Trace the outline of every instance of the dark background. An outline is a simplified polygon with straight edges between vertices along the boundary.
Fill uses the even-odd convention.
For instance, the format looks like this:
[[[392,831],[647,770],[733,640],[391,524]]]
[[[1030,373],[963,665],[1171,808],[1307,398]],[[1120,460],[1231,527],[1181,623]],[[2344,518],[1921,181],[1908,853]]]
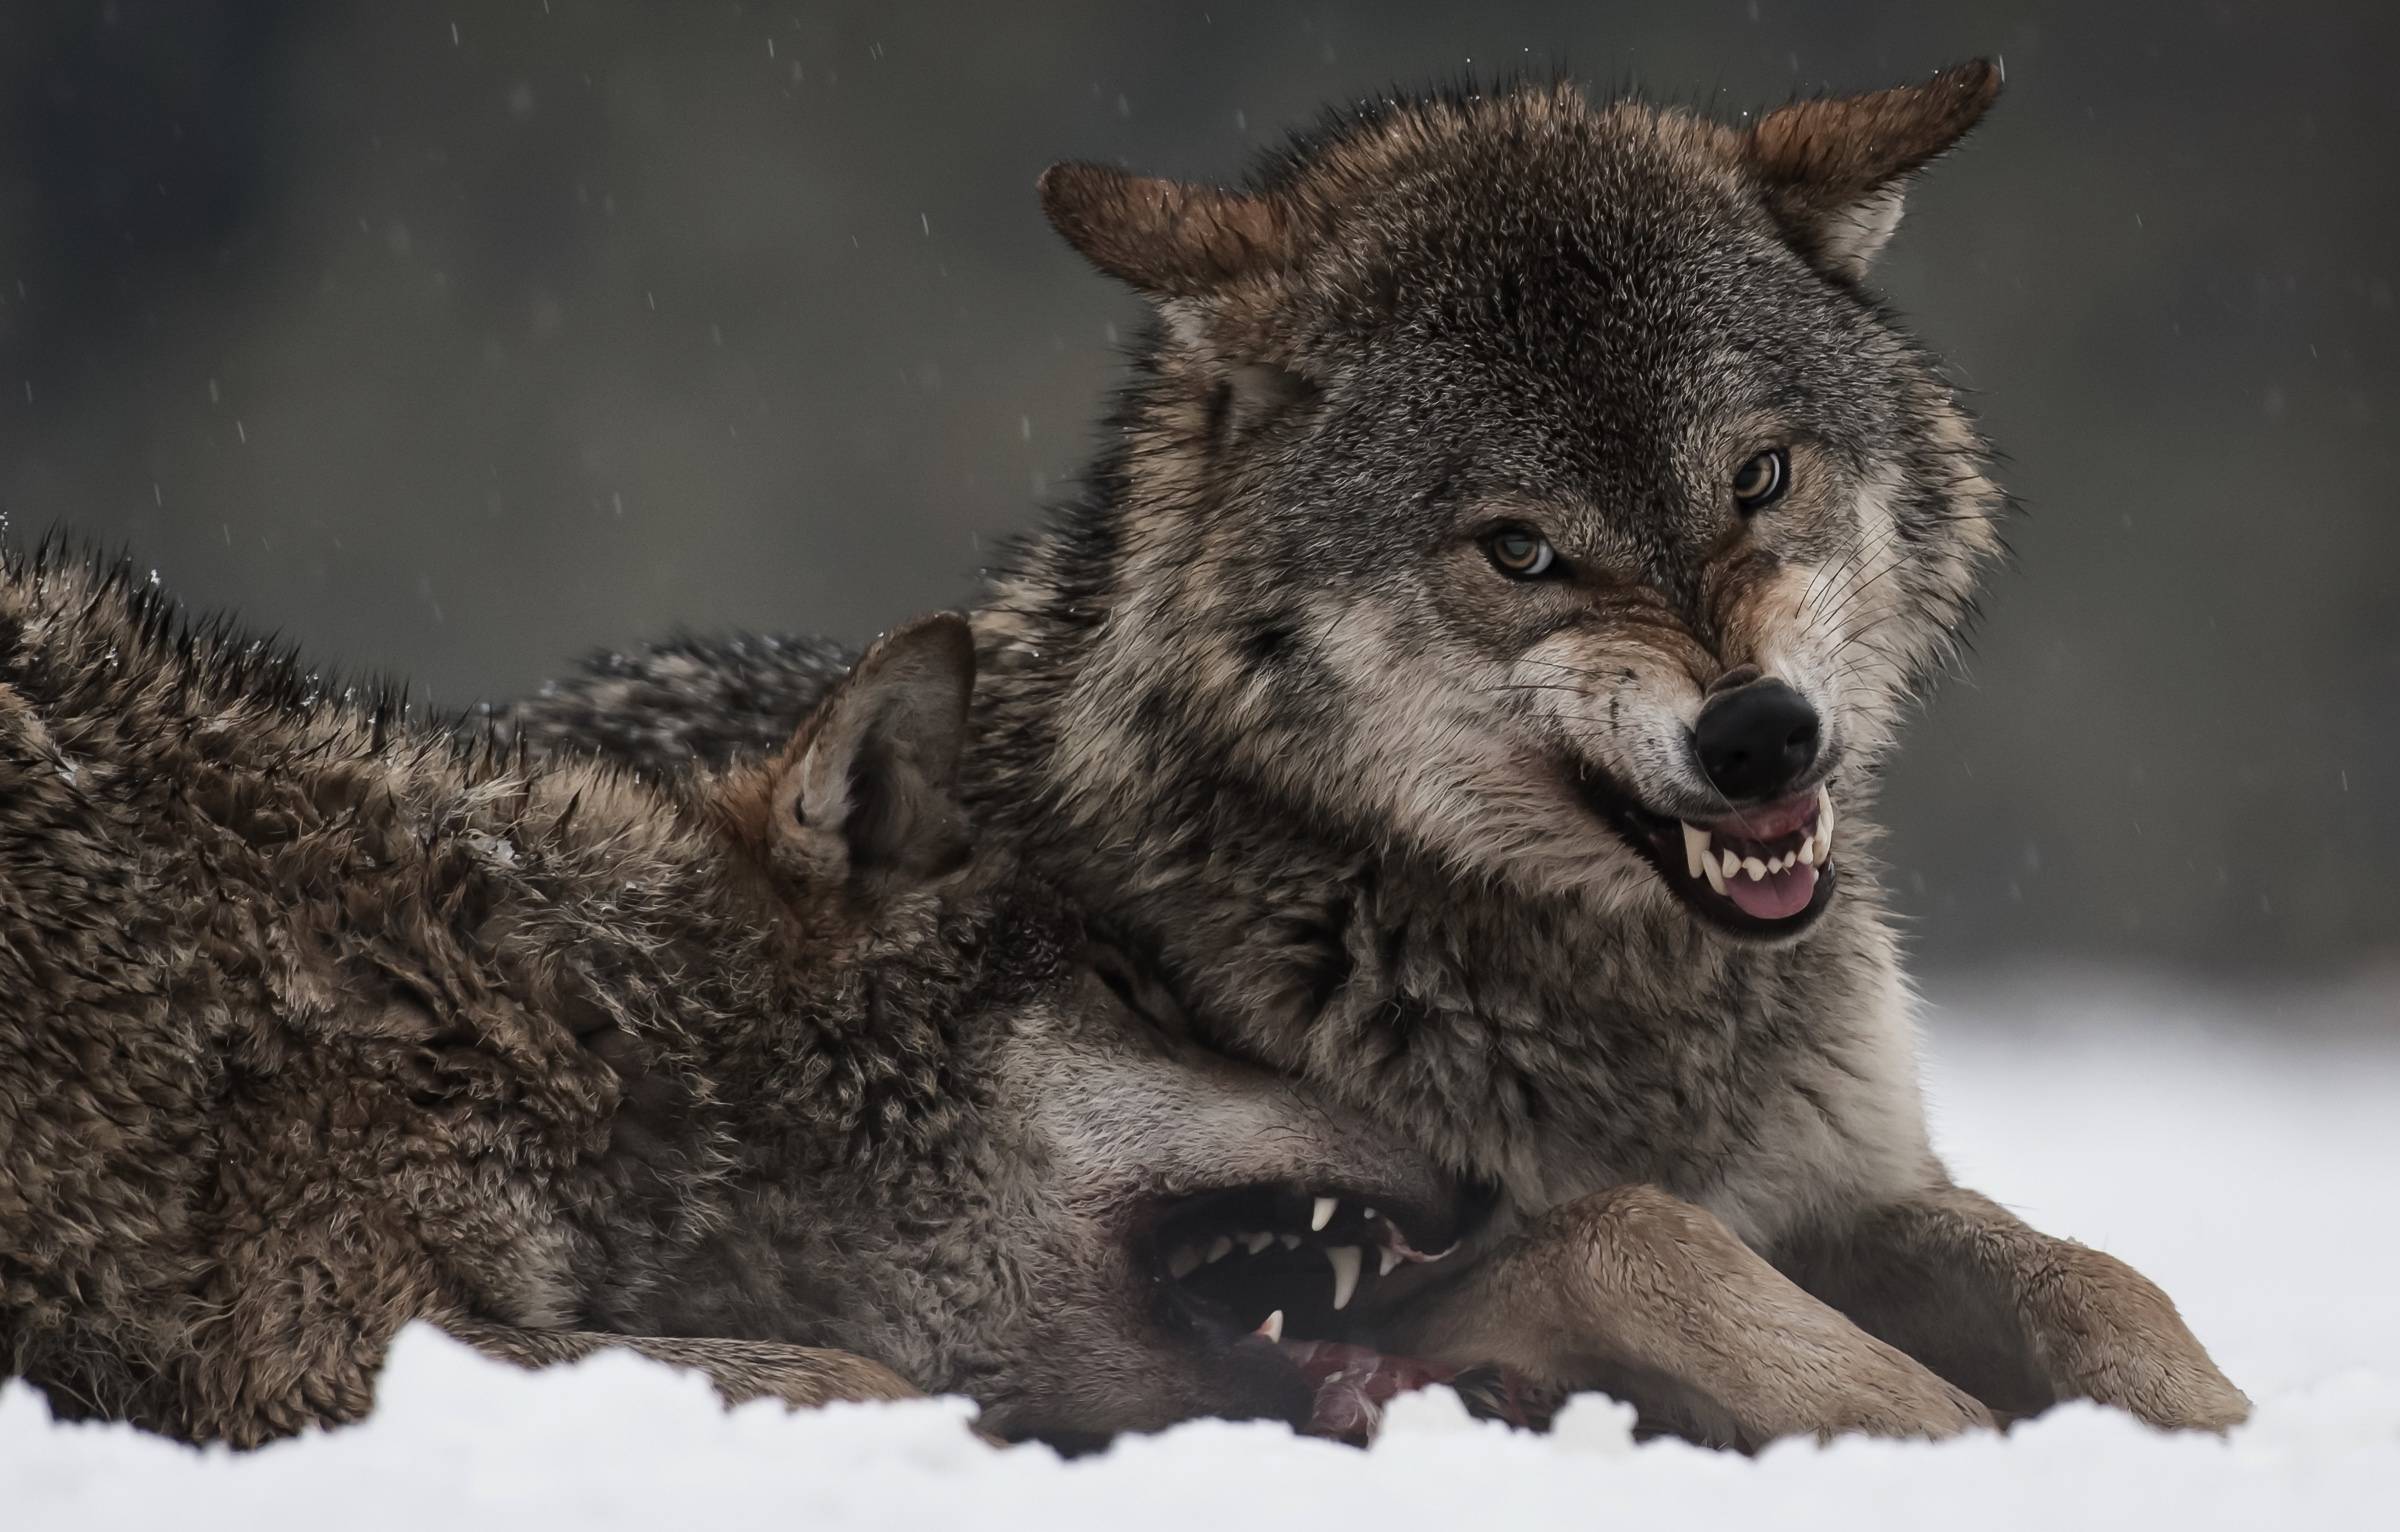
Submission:
[[[1901,901],[1937,963],[2070,959],[2310,974],[2374,972],[2400,952],[2400,503],[2396,24],[2369,5],[1591,3],[746,5],[517,0],[417,4],[8,0],[0,9],[0,499],[20,540],[58,522],[130,547],[191,604],[232,607],[340,664],[398,669],[448,704],[525,689],[575,651],[685,625],[818,629],[853,637],[968,594],[982,553],[1080,465],[1135,302],[1084,271],[1039,220],[1032,180],[1066,155],[1215,178],[1331,99],[1466,70],[1555,69],[1730,114],[1810,90],[1876,88],[1975,52],[2005,55],[2010,85],[1993,120],[1918,188],[1882,280],[1973,391],[2026,509],[1971,667],[1917,726],[1890,793]]]

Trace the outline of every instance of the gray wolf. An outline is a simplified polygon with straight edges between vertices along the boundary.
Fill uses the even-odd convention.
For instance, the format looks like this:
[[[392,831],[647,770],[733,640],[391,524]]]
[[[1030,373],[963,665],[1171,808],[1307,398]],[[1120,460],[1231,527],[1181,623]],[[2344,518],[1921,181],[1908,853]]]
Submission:
[[[2001,89],[1998,69],[1977,61],[1892,90],[1792,103],[1738,126],[1555,84],[1370,101],[1296,140],[1238,189],[1067,163],[1044,175],[1042,205],[1067,242],[1155,310],[1085,494],[1017,547],[973,618],[987,676],[966,790],[980,817],[1147,950],[1212,1045],[1311,1083],[1502,1192],[1502,1209],[1459,1265],[1369,1275],[1358,1303],[1341,1266],[1316,1269],[1314,1305],[1288,1283],[1198,1273],[1245,1313],[1273,1303],[1298,1326],[1444,1359],[1500,1360],[1555,1385],[1611,1387],[1681,1431],[1736,1442],[1810,1425],[1943,1433],[2091,1397],[2163,1426],[2227,1428],[2248,1410],[2161,1292],[2120,1260],[2038,1231],[1952,1179],[1926,1133],[1906,983],[1880,887],[1874,788],[1902,721],[1961,641],[2005,511],[1979,434],[1937,366],[1868,285],[1912,177],[1970,130]],[[685,642],[597,669],[512,712],[508,725],[537,740],[613,730],[636,759],[764,745],[815,693],[805,648]],[[1881,1413],[1812,1390],[1869,1336]],[[1745,1335],[1796,1336],[1770,1380]]]
[[[1180,1298],[1165,1269],[1174,1250],[1265,1232],[1416,1257],[1453,1241],[1459,1204],[1447,1179],[1400,1135],[1284,1079],[1194,1049],[1132,1010],[1074,910],[962,817],[955,790],[972,692],[972,639],[957,616],[920,620],[878,643],[775,748],[722,773],[647,782],[597,760],[531,761],[471,744],[387,694],[352,695],[230,626],[185,620],[153,584],[50,548],[0,563],[0,1375],[31,1379],[59,1410],[245,1446],[365,1413],[388,1339],[407,1320],[431,1320],[503,1359],[537,1365],[617,1344],[708,1372],[727,1395],[812,1402],[951,1390],[979,1400],[986,1432],[1076,1443],[1200,1414],[1310,1420],[1316,1385],[1273,1347]],[[1379,1210],[1374,1227],[1307,1219],[1320,1197]]]

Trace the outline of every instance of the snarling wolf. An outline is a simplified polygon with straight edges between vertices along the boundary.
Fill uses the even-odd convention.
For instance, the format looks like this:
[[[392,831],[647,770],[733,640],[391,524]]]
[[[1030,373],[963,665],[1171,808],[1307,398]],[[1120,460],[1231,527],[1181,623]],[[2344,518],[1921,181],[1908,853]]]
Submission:
[[[521,762],[384,699],[352,699],[229,627],[187,622],[151,583],[49,551],[0,567],[0,1375],[30,1378],[63,1414],[124,1418],[189,1439],[249,1444],[366,1412],[385,1344],[403,1322],[428,1319],[501,1357],[533,1365],[616,1343],[709,1372],[725,1393],[805,1402],[953,1390],[980,1400],[985,1431],[1073,1443],[1200,1414],[1310,1420],[1319,1388],[1274,1347],[1179,1304],[1165,1265],[1181,1247],[1307,1226],[1320,1197],[1380,1211],[1366,1238],[1404,1262],[1454,1240],[1453,1190],[1421,1150],[1294,1082],[1195,1049],[1137,1015],[1069,906],[961,818],[953,789],[970,707],[973,643],[962,618],[929,618],[887,637],[776,748],[725,772],[656,783],[592,761]]]
[[[2248,1410],[2158,1289],[2116,1259],[2040,1233],[1952,1180],[1927,1139],[1908,998],[1879,885],[1872,794],[1900,720],[1960,641],[2005,508],[1980,438],[1939,369],[1866,285],[1912,176],[1968,132],[2000,90],[1998,70],[1974,62],[1894,90],[1791,104],[1740,127],[1558,86],[1370,102],[1290,146],[1241,189],[1167,182],[1088,163],[1052,168],[1040,194],[1063,237],[1156,308],[1086,496],[1021,545],[974,619],[988,674],[969,797],[1041,867],[1138,936],[1214,1045],[1309,1081],[1504,1191],[1505,1207],[1464,1268],[1382,1274],[1337,1256],[1302,1291],[1266,1261],[1205,1266],[1185,1281],[1244,1319],[1275,1305],[1296,1327],[1628,1393],[1683,1430],[1738,1442],[1803,1428],[1944,1432],[2089,1396],[2166,1426],[2226,1428]],[[769,744],[817,690],[807,645],[681,643],[597,667],[513,715],[531,738],[598,738],[648,764]],[[1843,1367],[1869,1369],[1868,1399],[1820,1386]]]

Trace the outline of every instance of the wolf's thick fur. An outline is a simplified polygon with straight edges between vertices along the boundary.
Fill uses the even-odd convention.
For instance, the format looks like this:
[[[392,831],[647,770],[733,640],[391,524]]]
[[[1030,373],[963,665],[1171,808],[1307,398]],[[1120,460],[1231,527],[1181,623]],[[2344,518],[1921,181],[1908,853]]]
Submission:
[[[1679,1353],[1672,1325],[1633,1334],[1606,1311],[1648,1280],[1597,1260],[1564,1298],[1559,1254],[1682,1221],[1647,1185],[1775,1263],[1792,1313],[1817,1295],[2009,1415],[2088,1395],[2166,1425],[2226,1427],[2247,1409],[2155,1287],[2110,1257],[2039,1234],[1951,1181],[1926,1137],[1908,995],[1877,883],[1872,790],[1900,719],[1958,641],[2003,508],[1978,435],[1933,362],[1860,284],[1898,218],[1904,180],[1968,130],[1999,90],[1997,70],[1974,63],[1894,91],[1787,106],[1745,130],[1561,86],[1372,103],[1280,156],[1246,191],[1178,184],[1072,164],[1043,178],[1044,206],[1070,243],[1153,300],[1159,313],[1085,497],[1022,546],[975,619],[990,678],[972,793],[1047,869],[1153,946],[1182,998],[1223,1047],[1296,1075],[1410,1133],[1452,1167],[1497,1181],[1539,1237],[1500,1238],[1450,1294],[1387,1294],[1391,1339],[1640,1391],[1678,1375],[1686,1414],[1707,1421],[1745,1377]],[[1673,890],[1651,834],[1737,812],[1694,761],[1693,725],[1709,695],[1756,676],[1784,683],[1822,720],[1813,774],[1840,810],[1829,904],[1781,937],[1728,934]],[[777,651],[681,646],[556,691],[519,715],[536,737],[578,738],[626,708],[705,719],[710,745],[766,742],[813,690]],[[1488,550],[1499,529],[1538,534],[1559,555],[1552,579],[1511,581]],[[1762,448],[1788,453],[1789,492],[1752,516],[1727,488]]]
[[[1447,1183],[1407,1142],[1280,1079],[1174,1043],[1142,1023],[1083,958],[1080,921],[1000,849],[971,843],[951,793],[968,711],[973,648],[963,619],[927,619],[886,640],[777,748],[725,773],[658,786],[595,762],[524,763],[464,746],[386,701],[351,703],[230,629],[188,626],[154,588],[67,557],[8,557],[0,574],[0,1375],[29,1377],[62,1409],[240,1445],[363,1413],[391,1333],[422,1317],[519,1362],[555,1361],[612,1341],[709,1371],[729,1395],[815,1400],[957,1390],[983,1401],[988,1430],[1074,1439],[1206,1413],[1307,1418],[1311,1390],[1264,1348],[1211,1341],[1163,1314],[1145,1226],[1172,1197],[1279,1182],[1387,1199],[1434,1245],[1449,1237]]]

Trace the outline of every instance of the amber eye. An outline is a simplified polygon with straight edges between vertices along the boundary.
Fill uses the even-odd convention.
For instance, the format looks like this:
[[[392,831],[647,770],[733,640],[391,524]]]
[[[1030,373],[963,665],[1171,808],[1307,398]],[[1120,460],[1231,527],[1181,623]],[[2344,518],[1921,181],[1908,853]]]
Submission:
[[[1488,558],[1499,572],[1513,579],[1528,580],[1539,578],[1552,572],[1557,562],[1554,547],[1540,534],[1524,527],[1508,527],[1486,536],[1483,545]]]
[[[1782,447],[1761,452],[1748,459],[1735,474],[1731,488],[1738,508],[1745,514],[1752,514],[1765,508],[1781,498],[1788,488],[1790,477],[1788,454]]]

